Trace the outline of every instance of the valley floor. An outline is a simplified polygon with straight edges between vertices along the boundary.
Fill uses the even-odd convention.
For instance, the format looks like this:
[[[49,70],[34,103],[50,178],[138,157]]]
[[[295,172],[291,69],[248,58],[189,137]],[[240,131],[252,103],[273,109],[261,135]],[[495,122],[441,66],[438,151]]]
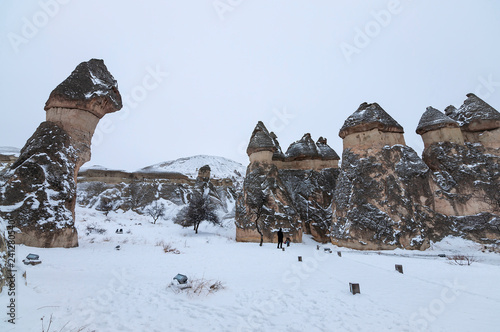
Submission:
[[[7,323],[7,306],[9,299],[6,289],[0,294],[1,316],[0,331],[42,331],[42,322],[46,331],[51,317],[50,331],[306,331],[489,331],[500,329],[500,255],[495,253],[481,253],[481,246],[460,239],[448,238],[424,252],[405,251],[363,252],[323,245],[317,251],[317,243],[306,237],[303,244],[293,244],[284,251],[277,250],[275,244],[236,243],[234,239],[234,224],[228,221],[225,228],[202,224],[199,234],[174,224],[169,220],[162,220],[154,225],[149,218],[132,213],[110,213],[108,217],[91,209],[77,208],[77,223],[80,247],[71,249],[45,249],[17,246],[16,324]],[[224,289],[214,291],[207,287],[199,294],[193,292],[194,288],[180,291],[169,286],[177,273],[186,274],[195,285],[204,279],[208,286],[220,281]],[[480,260],[469,266],[459,266],[442,257],[437,256],[441,253],[450,254],[459,253],[472,254]],[[29,253],[39,254],[43,264],[27,267],[20,261]],[[360,283],[361,294],[353,296],[349,291],[349,282]],[[104,234],[88,231],[88,226],[106,229]],[[178,250],[179,254],[163,252],[166,244]],[[394,271],[395,264],[403,264],[404,275]],[[123,234],[116,234],[115,229],[123,229]],[[333,253],[324,252],[325,247],[331,248]],[[342,258],[337,255],[337,250],[342,251]],[[26,270],[26,280],[21,276]]]

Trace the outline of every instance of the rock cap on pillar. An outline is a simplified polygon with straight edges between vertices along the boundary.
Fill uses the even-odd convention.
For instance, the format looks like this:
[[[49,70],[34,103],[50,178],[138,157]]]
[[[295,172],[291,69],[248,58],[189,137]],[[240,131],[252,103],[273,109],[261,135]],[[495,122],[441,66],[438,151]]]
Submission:
[[[314,160],[340,160],[340,158],[334,150],[329,146],[328,146],[326,138],[320,137],[316,144],[312,139],[310,133],[306,133],[301,139],[291,144],[288,148],[285,155],[287,161]]]
[[[276,143],[277,142],[275,133],[270,133],[265,126],[262,121],[259,121],[256,126],[251,136],[249,144],[247,148],[247,153],[249,156],[254,153],[264,151],[276,152],[280,150]]]
[[[438,110],[432,107],[427,107],[426,111],[425,111],[420,120],[416,130],[417,134],[421,135],[427,132],[444,128],[459,128],[458,123],[449,117]]]
[[[117,82],[107,69],[103,60],[97,59],[92,59],[88,61],[80,63],[67,79],[58,85],[51,93],[44,107],[46,111],[52,108],[78,109],[90,112],[100,119],[106,114],[120,110],[122,107],[122,101]]]
[[[340,160],[340,158],[338,154],[327,144],[327,140],[326,138],[320,137],[316,143],[317,148],[322,160]]]
[[[404,133],[403,127],[386,112],[379,104],[375,103],[368,104],[366,102],[361,104],[355,112],[345,120],[344,124],[340,130],[339,135],[343,140],[348,135],[355,133],[369,131],[373,129],[377,129],[383,132],[389,132]]]
[[[490,130],[500,128],[500,113],[480,98],[472,93],[469,93],[462,106],[458,109],[452,106],[448,106],[445,110],[446,115],[459,123],[460,127],[464,130],[469,132]]]

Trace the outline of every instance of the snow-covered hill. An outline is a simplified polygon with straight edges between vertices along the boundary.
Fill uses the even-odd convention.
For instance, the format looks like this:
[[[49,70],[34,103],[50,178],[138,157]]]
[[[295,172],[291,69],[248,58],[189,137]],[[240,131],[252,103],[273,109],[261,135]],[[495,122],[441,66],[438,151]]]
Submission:
[[[246,167],[239,163],[223,157],[203,155],[199,155],[190,157],[177,159],[178,160],[168,161],[145,167],[139,170],[139,172],[158,173],[168,172],[169,173],[180,173],[192,178],[196,178],[198,174],[198,169],[205,165],[209,165],[211,169],[211,177],[220,179],[229,178],[238,181],[244,177],[246,171]]]

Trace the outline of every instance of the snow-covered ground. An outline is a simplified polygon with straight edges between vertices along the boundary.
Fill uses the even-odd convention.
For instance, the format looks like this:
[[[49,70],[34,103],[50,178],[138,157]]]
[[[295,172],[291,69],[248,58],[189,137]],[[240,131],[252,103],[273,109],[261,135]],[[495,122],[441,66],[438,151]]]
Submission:
[[[71,249],[45,249],[17,246],[16,325],[7,322],[6,309],[8,298],[5,288],[0,297],[3,310],[0,331],[42,331],[42,317],[46,332],[49,320],[52,315],[51,331],[447,331],[492,331],[500,328],[500,289],[497,285],[500,275],[500,255],[495,253],[481,253],[481,246],[459,239],[448,238],[425,252],[404,251],[363,252],[322,245],[319,251],[316,243],[306,236],[303,244],[293,244],[284,251],[277,250],[275,244],[235,243],[234,238],[234,225],[230,223],[223,228],[203,223],[198,234],[165,220],[153,225],[149,218],[131,212],[123,213],[110,212],[108,217],[94,210],[77,207],[77,222],[80,247]],[[186,274],[190,280],[208,280],[208,286],[220,280],[224,288],[216,292],[195,294],[191,290],[177,291],[169,285],[177,273]],[[480,261],[468,266],[453,265],[445,258],[437,256],[442,253],[449,254],[457,253],[474,254]],[[39,254],[43,264],[27,267],[19,262],[29,253]],[[349,292],[349,282],[360,283],[361,294],[353,295]],[[165,253],[162,247],[167,244],[179,250],[181,254]],[[104,234],[88,231],[89,227],[107,229]],[[395,271],[395,264],[403,264],[404,275]],[[324,247],[332,248],[333,253],[324,252]],[[123,234],[115,234],[116,229],[123,229]],[[342,250],[342,258],[337,255],[337,250]],[[21,276],[26,270],[26,280]]]

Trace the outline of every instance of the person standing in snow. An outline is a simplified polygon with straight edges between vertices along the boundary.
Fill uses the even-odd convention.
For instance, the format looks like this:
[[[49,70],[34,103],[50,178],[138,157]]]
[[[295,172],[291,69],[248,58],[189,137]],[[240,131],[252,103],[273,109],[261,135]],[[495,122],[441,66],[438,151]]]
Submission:
[[[278,244],[277,249],[282,248],[283,240],[283,235],[282,228],[280,228],[277,234],[278,236]]]

